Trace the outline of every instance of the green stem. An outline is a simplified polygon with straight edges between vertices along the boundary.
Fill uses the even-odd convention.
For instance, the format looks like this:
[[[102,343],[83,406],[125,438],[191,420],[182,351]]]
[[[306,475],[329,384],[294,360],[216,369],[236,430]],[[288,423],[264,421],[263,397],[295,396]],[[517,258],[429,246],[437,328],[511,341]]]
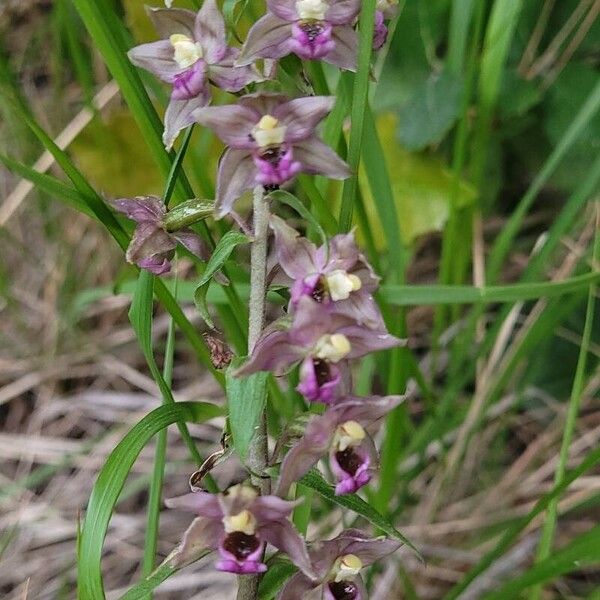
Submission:
[[[266,273],[269,209],[268,199],[264,198],[262,186],[257,186],[254,191],[253,205],[254,237],[251,247],[251,280],[249,310],[248,345],[248,353],[250,354],[259,338],[264,325],[266,302]],[[263,474],[268,464],[268,454],[267,417],[265,408],[260,419],[258,429],[250,446],[248,454],[248,466],[254,475],[252,479],[253,483],[260,491],[261,495],[268,495],[270,491],[271,480]],[[245,575],[239,577],[237,600],[256,600],[258,593],[259,575]]]

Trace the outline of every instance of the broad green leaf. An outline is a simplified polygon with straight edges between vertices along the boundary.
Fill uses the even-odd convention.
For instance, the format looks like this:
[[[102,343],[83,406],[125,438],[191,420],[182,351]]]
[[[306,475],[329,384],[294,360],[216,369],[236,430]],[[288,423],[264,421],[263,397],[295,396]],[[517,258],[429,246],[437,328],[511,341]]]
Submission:
[[[253,438],[266,402],[268,372],[261,372],[245,377],[236,377],[232,374],[247,359],[238,357],[232,361],[227,370],[226,377],[226,390],[228,402],[229,422],[233,440],[233,444],[241,459],[245,460],[251,442]]]
[[[334,487],[327,483],[320,474],[315,470],[311,470],[299,481],[304,485],[315,490],[319,494],[326,499],[352,511],[361,516],[389,536],[398,539],[414,551],[420,557],[422,557],[412,542],[400,533],[388,520],[369,504],[355,494],[336,496],[334,492]]]
[[[195,291],[194,298],[196,306],[209,327],[214,328],[213,322],[208,310],[206,300],[206,296],[212,276],[223,266],[237,245],[249,242],[249,238],[244,234],[234,231],[229,231],[220,239],[209,260]]]
[[[524,573],[518,577],[499,586],[494,591],[482,596],[482,600],[503,600],[507,598],[518,598],[520,593],[533,585],[552,581],[564,574],[600,564],[600,524],[591,530],[577,537],[564,547],[558,550],[554,550],[552,555],[539,563],[531,567]]]
[[[463,89],[462,82],[458,76],[449,71],[444,71],[440,73],[433,73],[421,84],[414,89],[413,95],[407,103],[401,107],[398,114],[399,118],[398,136],[402,145],[409,150],[420,150],[431,144],[439,143],[454,124],[460,112]]]
[[[224,414],[221,408],[210,403],[194,402],[179,402],[158,407],[146,416],[133,427],[111,453],[99,473],[89,501],[80,539],[80,548],[78,560],[78,594],[81,599],[100,599],[104,597],[101,569],[102,548],[107,532],[110,519],[126,479],[138,455],[151,438],[162,429],[178,421],[200,423]]]
[[[273,600],[281,590],[284,584],[297,569],[294,565],[289,562],[281,560],[269,564],[268,571],[262,576],[259,587],[258,596],[259,600]]]
[[[401,238],[405,245],[410,245],[420,236],[429,232],[442,230],[448,218],[455,183],[451,172],[439,159],[409,152],[395,141],[396,118],[391,113],[378,117],[377,128],[381,145],[386,149],[384,154],[388,171],[399,223]],[[364,196],[366,209],[378,250],[382,251],[386,249],[386,237],[367,178],[361,169],[361,190]],[[458,209],[467,206],[473,202],[476,196],[475,190],[465,181],[460,181],[456,200]]]

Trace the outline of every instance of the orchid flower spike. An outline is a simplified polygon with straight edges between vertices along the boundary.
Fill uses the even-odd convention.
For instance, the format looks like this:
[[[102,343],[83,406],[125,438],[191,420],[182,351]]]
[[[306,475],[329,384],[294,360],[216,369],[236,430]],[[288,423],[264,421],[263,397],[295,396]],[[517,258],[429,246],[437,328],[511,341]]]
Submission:
[[[300,382],[297,388],[309,401],[331,403],[339,393],[339,387],[342,380],[342,371],[347,360],[361,357],[368,353],[401,345],[403,341],[391,335],[384,329],[373,329],[357,324],[355,320],[344,315],[333,312],[322,304],[316,303],[309,297],[303,296],[298,301],[291,327],[282,328],[278,321],[265,330],[256,344],[248,362],[237,371],[237,375],[247,375],[260,371],[271,371],[278,375],[282,375],[293,365],[301,362],[300,373]]]
[[[360,10],[360,0],[267,0],[268,12],[250,29],[237,64],[249,64],[258,58],[278,59],[291,53],[308,60],[321,59],[340,68],[352,71],[356,71],[358,45],[357,34],[353,27],[354,21]]]
[[[398,541],[382,537],[370,538],[361,531],[349,528],[333,539],[310,545],[309,551],[316,577],[312,578],[301,570],[288,581],[278,597],[279,600],[367,600],[368,596],[359,572],[366,567],[396,551],[402,544]]]
[[[383,417],[405,400],[405,396],[393,395],[384,397],[376,396],[364,398],[348,397],[339,400],[322,415],[314,415],[308,423],[303,436],[287,453],[282,464],[277,490],[277,494],[283,497],[287,495],[291,485],[302,477],[325,456],[329,455],[331,469],[336,478],[336,496],[355,492],[370,481],[378,466],[378,454],[371,437],[378,428]]]
[[[317,125],[330,111],[335,101],[334,97],[308,97],[291,100],[284,95],[260,93],[241,97],[236,105],[217,106],[201,108],[194,111],[194,119],[201,124],[212,129],[228,146],[220,161],[218,174],[216,199],[217,217],[221,217],[231,212],[234,202],[247,190],[252,189],[258,184],[268,189],[277,187],[294,178],[297,173],[321,174],[334,179],[344,179],[350,176],[350,170],[334,151],[317,137],[315,130]]]
[[[128,55],[132,63],[151,72],[173,87],[170,101],[165,115],[164,144],[169,150],[180,131],[193,123],[192,113],[195,109],[207,105],[210,100],[209,82],[229,92],[238,92],[250,83],[260,81],[262,77],[254,67],[234,65],[240,50],[227,46],[224,20],[217,7],[216,0],[205,0],[198,14],[184,9],[150,9],[149,14],[158,32],[164,38],[159,41],[140,45],[130,50]]]
[[[213,203],[191,200],[179,205],[169,212],[163,201],[156,196],[139,196],[141,197],[119,199],[111,202],[112,206],[119,212],[136,222],[136,228],[126,252],[126,260],[157,275],[168,273],[172,267],[170,261],[174,255],[177,243],[181,243],[188,251],[204,260],[208,258],[209,251],[204,243],[187,225],[210,216],[214,209]]]
[[[280,218],[272,215],[270,223],[275,235],[275,251],[279,265],[293,281],[291,288],[291,306],[295,309],[301,297],[308,297],[331,308],[333,312],[345,315],[356,320],[358,324],[375,329],[384,329],[383,319],[372,295],[379,285],[379,279],[356,244],[353,233],[335,235],[327,244],[318,247],[300,235]]]
[[[261,560],[267,542],[283,552],[306,573],[313,573],[312,566],[303,540],[288,518],[299,502],[289,502],[272,495],[262,496],[251,486],[240,484],[230,488],[222,494],[215,494],[199,491],[165,501],[168,507],[190,511],[199,515],[184,534],[183,539],[176,553],[178,565],[186,563],[191,555],[203,548],[217,550],[220,557],[215,566],[219,570],[239,574],[263,573],[268,568]]]

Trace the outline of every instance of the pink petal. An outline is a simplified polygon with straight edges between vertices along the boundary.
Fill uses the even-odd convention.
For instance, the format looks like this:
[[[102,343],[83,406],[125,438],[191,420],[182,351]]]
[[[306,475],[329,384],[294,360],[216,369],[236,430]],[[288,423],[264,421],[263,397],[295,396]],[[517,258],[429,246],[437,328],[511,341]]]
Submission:
[[[209,101],[209,91],[207,87],[205,92],[194,98],[187,100],[171,100],[165,113],[164,122],[163,143],[168,150],[173,146],[174,141],[182,130],[194,123],[193,112],[199,108],[205,106]]]
[[[267,0],[267,6],[269,11],[281,19],[292,22],[298,19],[298,15],[296,9],[296,0]]]
[[[310,174],[321,174],[334,179],[346,179],[352,174],[347,164],[328,146],[314,135],[306,140],[294,144],[294,151],[296,159],[302,163],[303,170]]]
[[[217,177],[217,183],[215,209],[217,214],[217,218],[221,218],[231,211],[235,202],[242,196],[245,191],[252,189],[255,185],[256,168],[253,161],[250,153],[246,150],[234,149],[230,148],[225,151],[220,161]]]
[[[130,61],[136,66],[144,69],[152,73],[165,82],[171,83],[176,75],[180,74],[183,70],[174,59],[174,48],[168,40],[161,40],[159,41],[140,45],[129,50],[128,55]]]
[[[273,115],[280,120],[283,124],[287,126],[286,136],[285,138],[287,142],[294,143],[308,138],[314,134],[317,126],[331,110],[335,102],[335,96],[313,96],[311,97],[303,97],[292,100],[281,105],[275,110]]]
[[[292,24],[272,14],[268,13],[256,22],[249,31],[237,62],[240,66],[249,64],[253,62],[258,58],[263,58],[276,59],[289,54],[289,42],[291,38]]]
[[[194,26],[196,15],[193,11],[177,8],[173,9],[155,8],[148,8],[148,14],[160,36],[168,42],[168,38],[174,34],[181,34],[185,35],[191,39],[194,39]]]
[[[329,0],[330,7],[326,14],[326,20],[330,23],[336,25],[347,24],[351,24],[360,11],[361,8],[361,4],[360,0]]]
[[[225,24],[222,15],[218,8],[215,0],[204,0],[201,8],[196,17],[194,31],[194,39],[199,42],[204,52],[204,59],[210,64],[216,63],[220,61],[226,53],[227,47],[225,33]]]
[[[256,147],[254,140],[249,137],[253,128],[262,116],[247,106],[237,104],[205,107],[195,111],[193,115],[194,120],[204,126],[212,129],[223,142],[234,149],[252,149]]]
[[[278,260],[285,273],[295,279],[301,279],[318,270],[315,263],[315,256],[316,248],[310,241],[303,237],[301,237],[297,231],[287,225],[284,220],[274,215],[270,218],[270,226],[274,232],[275,236],[275,246]]]
[[[335,46],[333,50],[324,57],[323,60],[340,68],[355,72],[357,68],[358,44],[358,37],[356,32],[351,26],[341,25],[333,28],[332,36],[335,42]]]
[[[213,519],[221,519],[223,515],[218,500],[218,496],[210,493],[200,491],[165,500],[165,504],[168,508],[177,509],[193,512],[205,517]]]

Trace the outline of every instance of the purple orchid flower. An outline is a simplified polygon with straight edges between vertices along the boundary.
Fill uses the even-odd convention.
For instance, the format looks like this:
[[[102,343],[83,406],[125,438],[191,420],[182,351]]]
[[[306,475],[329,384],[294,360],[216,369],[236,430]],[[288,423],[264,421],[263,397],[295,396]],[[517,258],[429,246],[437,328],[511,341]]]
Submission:
[[[322,304],[317,303],[305,296],[299,298],[291,326],[283,329],[278,321],[272,327],[265,330],[258,341],[248,362],[237,371],[237,375],[247,375],[260,371],[270,371],[282,376],[289,367],[301,361],[300,380],[297,390],[310,401],[330,403],[336,398],[342,378],[342,369],[348,359],[358,358],[368,353],[401,345],[403,341],[389,334],[385,329],[375,330],[359,325],[352,319],[344,315],[332,311]]]
[[[308,97],[291,100],[283,95],[261,93],[241,97],[236,105],[200,108],[193,112],[195,120],[211,129],[229,146],[220,160],[217,182],[217,216],[221,217],[231,212],[233,204],[246,190],[254,188],[258,184],[268,189],[277,187],[290,180],[301,171],[313,174],[321,174],[331,178],[344,179],[350,175],[350,170],[334,151],[321,141],[315,134],[316,125],[331,111],[335,97]]]
[[[278,597],[278,600],[367,600],[368,594],[359,574],[362,568],[366,567],[394,552],[401,546],[401,542],[383,537],[370,538],[361,531],[353,529],[342,531],[336,538],[311,545],[309,551],[316,577],[312,578],[304,572],[298,572],[288,581]]]
[[[276,494],[286,496],[292,483],[299,480],[328,453],[330,465],[337,482],[335,490],[336,495],[352,494],[369,482],[378,465],[378,454],[371,437],[379,427],[381,419],[391,410],[404,401],[406,396],[393,395],[384,397],[375,396],[366,398],[348,397],[340,400],[332,406],[322,415],[314,415],[308,423],[303,436],[289,451],[283,460]]]
[[[356,244],[353,233],[335,235],[327,244],[317,247],[276,216],[272,216],[270,223],[275,235],[275,248],[278,261],[285,274],[293,280],[291,291],[291,304],[294,309],[301,297],[308,297],[331,308],[334,312],[342,314],[354,319],[360,324],[375,329],[383,329],[384,325],[381,315],[372,295],[379,285],[379,279]]]
[[[381,49],[387,40],[388,32],[388,28],[385,21],[394,18],[398,13],[398,0],[377,0],[375,18],[375,22],[373,38],[373,49],[377,50]]]
[[[257,70],[249,65],[241,67],[234,64],[239,54],[239,50],[228,46],[226,42],[224,20],[217,7],[216,0],[206,0],[198,13],[183,9],[151,9],[149,14],[158,32],[164,38],[159,41],[140,45],[130,50],[128,55],[132,63],[151,72],[173,86],[171,99],[165,114],[165,126],[163,141],[166,147],[170,148],[180,131],[193,123],[192,113],[195,109],[207,105],[210,100],[209,81],[218,87],[230,92],[238,92],[250,83],[262,80]]]
[[[307,573],[313,573],[312,567],[304,541],[288,518],[298,502],[289,502],[272,495],[260,496],[253,487],[246,485],[235,485],[222,494],[215,494],[199,491],[165,501],[168,507],[192,511],[199,515],[185,533],[179,551],[180,556],[186,556],[188,548],[210,548],[218,551],[220,557],[216,564],[218,570],[239,574],[263,573],[268,568],[262,561],[265,545],[269,543],[289,556],[291,560]]]
[[[250,29],[237,64],[249,64],[258,58],[277,59],[294,52],[299,58],[311,60],[320,59],[344,69],[356,71],[358,41],[353,23],[360,10],[360,0],[267,0],[268,12]]]
[[[127,261],[151,272],[156,275],[161,275],[169,272],[171,268],[170,260],[174,255],[178,241],[193,254],[205,260],[208,254],[208,249],[202,240],[190,229],[184,227],[172,232],[169,226],[169,213],[164,203],[160,198],[153,196],[140,196],[140,197],[120,199],[111,202],[113,207],[137,223],[133,236],[126,252]],[[207,205],[205,217],[211,215],[212,205]],[[199,217],[193,220],[198,220],[203,217]]]

